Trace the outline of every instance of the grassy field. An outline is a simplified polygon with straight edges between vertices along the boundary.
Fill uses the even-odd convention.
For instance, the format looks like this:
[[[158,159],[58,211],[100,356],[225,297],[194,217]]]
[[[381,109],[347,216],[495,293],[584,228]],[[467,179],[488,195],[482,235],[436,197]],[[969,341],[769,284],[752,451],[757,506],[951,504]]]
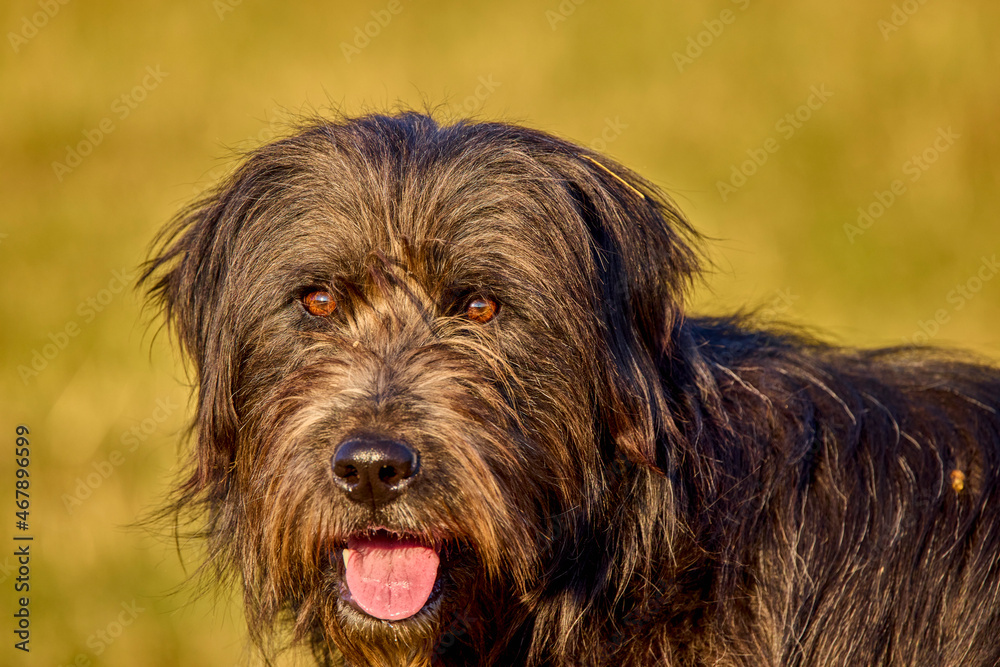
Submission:
[[[240,609],[226,594],[196,598],[183,583],[186,569],[167,536],[133,527],[137,517],[157,504],[176,469],[178,442],[190,409],[185,371],[131,282],[155,232],[172,214],[231,167],[234,155],[280,134],[300,114],[409,108],[432,109],[443,119],[472,116],[526,123],[598,148],[668,189],[707,237],[713,267],[694,299],[704,313],[758,306],[766,315],[809,326],[844,344],[877,345],[913,341],[966,347],[1000,359],[1000,80],[999,5],[989,0],[768,3],[751,0],[700,2],[511,1],[489,4],[451,0],[267,3],[256,0],[204,0],[160,6],[118,1],[12,0],[0,8],[4,42],[0,47],[0,369],[0,432],[10,448],[0,464],[6,507],[0,563],[1,664],[171,666],[247,664]],[[13,649],[14,614],[18,609],[13,534],[30,537],[30,655]],[[30,515],[26,532],[15,529],[13,449],[17,424],[30,428]]]

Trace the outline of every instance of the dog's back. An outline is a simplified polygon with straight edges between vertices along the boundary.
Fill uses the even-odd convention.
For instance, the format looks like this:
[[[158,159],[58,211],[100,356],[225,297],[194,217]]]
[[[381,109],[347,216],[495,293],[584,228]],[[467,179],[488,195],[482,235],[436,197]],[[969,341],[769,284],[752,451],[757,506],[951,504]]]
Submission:
[[[724,427],[718,437],[690,438],[697,443],[685,454],[696,513],[709,515],[707,532],[717,531],[719,576],[707,599],[721,611],[719,634],[754,639],[743,647],[755,655],[737,663],[793,665],[1000,665],[1000,372],[959,354],[913,348],[872,351],[843,350],[785,335],[753,331],[732,321],[692,322],[693,352],[681,365],[695,358],[716,381],[719,394],[699,402],[709,422]],[[732,469],[712,482],[700,467],[717,467],[725,461]],[[698,457],[711,457],[712,463],[696,464]]]

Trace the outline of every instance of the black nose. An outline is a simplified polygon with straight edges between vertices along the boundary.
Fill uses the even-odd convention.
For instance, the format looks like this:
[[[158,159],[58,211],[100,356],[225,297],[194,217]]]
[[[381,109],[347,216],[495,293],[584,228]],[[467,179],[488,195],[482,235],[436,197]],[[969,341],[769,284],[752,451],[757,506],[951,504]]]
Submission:
[[[332,459],[332,465],[335,481],[353,501],[379,506],[388,503],[401,493],[406,484],[417,472],[418,462],[416,452],[401,441],[364,436],[351,438],[338,447]]]

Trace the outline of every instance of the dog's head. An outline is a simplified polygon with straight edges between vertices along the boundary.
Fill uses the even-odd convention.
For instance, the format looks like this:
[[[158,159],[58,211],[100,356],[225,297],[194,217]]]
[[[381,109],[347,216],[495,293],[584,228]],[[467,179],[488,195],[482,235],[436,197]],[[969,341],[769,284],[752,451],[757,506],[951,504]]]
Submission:
[[[671,204],[639,177],[587,150],[537,131],[492,122],[439,126],[425,115],[406,114],[316,124],[254,152],[214,193],[186,212],[167,233],[145,276],[194,365],[199,385],[193,468],[179,492],[180,506],[202,510],[214,558],[241,573],[251,625],[260,634],[286,613],[298,636],[326,655],[332,642],[356,664],[402,664],[402,655],[426,656],[456,617],[467,627],[510,604],[529,606],[544,579],[561,576],[551,566],[586,526],[599,533],[615,457],[661,468],[668,464],[653,445],[669,426],[671,409],[657,372],[680,315],[682,294],[697,264],[685,238],[691,232]]]

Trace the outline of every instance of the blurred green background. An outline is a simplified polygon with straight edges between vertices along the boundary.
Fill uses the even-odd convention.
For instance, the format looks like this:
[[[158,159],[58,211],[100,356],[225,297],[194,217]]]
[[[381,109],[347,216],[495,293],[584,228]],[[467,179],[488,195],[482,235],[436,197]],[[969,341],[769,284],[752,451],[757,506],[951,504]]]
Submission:
[[[240,609],[227,594],[193,599],[177,554],[169,540],[129,526],[142,511],[154,507],[176,470],[177,444],[189,410],[185,371],[164,335],[154,339],[142,296],[122,286],[143,259],[154,233],[174,212],[230,168],[234,155],[278,135],[294,115],[334,109],[351,114],[399,107],[434,108],[443,119],[470,116],[526,123],[601,149],[669,190],[711,242],[712,271],[695,297],[701,311],[721,312],[746,305],[762,307],[765,315],[815,327],[835,341],[866,346],[915,340],[963,346],[1000,359],[1000,282],[994,257],[1000,250],[1000,75],[1000,8],[994,0],[770,3],[753,0],[700,2],[509,1],[497,4],[420,0],[273,3],[227,0],[163,3],[66,0],[11,0],[0,7],[0,86],[3,96],[0,130],[0,432],[8,447],[0,465],[4,500],[0,664],[77,665],[247,665]],[[19,423],[31,427],[31,547],[31,654],[14,651],[14,428]]]

